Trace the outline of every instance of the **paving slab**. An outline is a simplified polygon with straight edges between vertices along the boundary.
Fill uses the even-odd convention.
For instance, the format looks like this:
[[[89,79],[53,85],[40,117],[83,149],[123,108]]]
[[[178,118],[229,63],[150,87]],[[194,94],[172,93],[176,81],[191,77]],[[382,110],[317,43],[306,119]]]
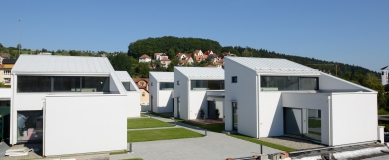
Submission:
[[[145,160],[160,159],[179,160],[186,159],[184,160],[213,159],[220,159],[233,158],[248,157],[256,154],[260,154],[260,145],[232,137],[225,134],[207,131],[207,137],[167,140],[139,142],[132,143],[132,148],[133,152],[128,154],[112,155],[111,154],[110,159],[115,160],[131,158],[142,158]],[[177,126],[182,127],[200,133],[204,134],[204,130],[200,128],[182,123],[177,123]],[[275,149],[269,147],[263,146],[263,150],[264,154],[277,153],[282,151]],[[153,116],[152,117],[165,122],[173,123],[174,120]]]

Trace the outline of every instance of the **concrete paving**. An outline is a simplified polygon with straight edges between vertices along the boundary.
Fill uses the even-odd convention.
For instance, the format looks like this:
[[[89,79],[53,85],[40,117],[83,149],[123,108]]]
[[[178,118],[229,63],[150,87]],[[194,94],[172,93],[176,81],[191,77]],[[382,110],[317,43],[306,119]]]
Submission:
[[[369,158],[363,159],[366,160],[389,160],[389,155],[383,155],[385,156],[381,156]]]
[[[111,154],[110,159],[115,160],[131,158],[143,158],[144,160],[159,159],[179,160],[184,159],[188,160],[209,159],[220,159],[233,158],[248,157],[256,154],[260,154],[260,145],[232,137],[221,133],[217,133],[208,131],[206,137],[196,138],[191,138],[170,140],[166,140],[143,142],[138,142],[132,143],[132,148],[133,152],[128,154],[112,155]],[[204,130],[196,127],[181,123],[177,123],[177,126],[186,128],[193,131],[204,134]],[[265,154],[281,152],[282,151],[263,146],[263,153]],[[173,123],[173,120],[154,116],[151,117],[166,122]]]

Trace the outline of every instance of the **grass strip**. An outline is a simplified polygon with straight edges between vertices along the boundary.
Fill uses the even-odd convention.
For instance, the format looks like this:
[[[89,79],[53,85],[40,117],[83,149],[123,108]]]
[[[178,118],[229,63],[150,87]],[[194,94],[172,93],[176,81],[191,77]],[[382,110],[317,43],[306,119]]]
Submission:
[[[153,118],[130,118],[132,119],[127,119],[127,129],[131,129],[146,128],[150,128],[165,127],[169,127],[173,126],[172,124],[164,122],[161,121]]]
[[[167,129],[162,129],[144,130],[128,131],[127,134],[127,141],[130,142],[137,142],[150,141],[161,140],[176,139],[189,138],[202,137],[205,135],[183,128],[169,128]]]
[[[204,129],[208,129],[206,130],[216,132],[221,133],[224,129],[225,131],[225,126],[223,125],[202,125],[198,124],[183,120],[177,120],[177,122],[179,122],[190,125],[198,127]]]
[[[233,137],[247,141],[262,145],[276,149],[288,152],[296,151],[296,149],[291,148],[284,146],[263,141],[250,137],[238,134],[229,134],[229,136]]]
[[[147,112],[147,114],[149,114],[162,117],[165,118],[169,118],[169,119],[172,117],[164,115],[153,112]]]
[[[129,152],[125,151],[119,151],[115,152],[110,152],[109,155],[113,155],[122,154],[127,154]]]

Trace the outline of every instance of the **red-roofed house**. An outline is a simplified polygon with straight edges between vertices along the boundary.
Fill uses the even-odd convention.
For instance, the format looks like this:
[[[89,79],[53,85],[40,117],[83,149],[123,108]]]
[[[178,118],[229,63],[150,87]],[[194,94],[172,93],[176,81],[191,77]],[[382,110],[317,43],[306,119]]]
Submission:
[[[168,67],[171,62],[172,61],[168,58],[166,57],[168,56],[164,57],[160,60],[161,67],[168,68]]]
[[[203,54],[204,53],[200,50],[195,50],[194,52],[194,56],[202,56]]]
[[[144,62],[148,63],[151,62],[151,59],[148,55],[144,54],[140,57],[139,58],[139,62]]]

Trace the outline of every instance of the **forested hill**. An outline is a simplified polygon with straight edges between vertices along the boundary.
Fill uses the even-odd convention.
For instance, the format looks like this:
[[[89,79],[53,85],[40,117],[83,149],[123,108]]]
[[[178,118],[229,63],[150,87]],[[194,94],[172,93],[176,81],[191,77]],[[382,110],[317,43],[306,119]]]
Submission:
[[[148,54],[150,57],[154,53],[166,53],[170,57],[174,57],[178,53],[192,53],[196,50],[211,50],[215,53],[221,53],[222,48],[219,42],[207,39],[193,38],[180,38],[169,36],[165,36],[167,37],[154,38],[142,39],[132,43],[128,47],[128,55],[137,58],[144,54]]]
[[[205,50],[211,50],[216,53],[222,56],[221,52],[228,52],[236,54],[237,56],[248,57],[276,58],[282,58],[286,59],[317,69],[324,71],[329,72],[334,75],[336,74],[336,69],[335,64],[338,64],[338,76],[345,79],[361,84],[363,77],[368,73],[372,73],[378,77],[379,75],[378,73],[362,67],[346,64],[339,62],[326,61],[313,58],[303,57],[283,54],[277,53],[273,51],[269,51],[264,49],[256,49],[248,47],[244,47],[236,46],[235,47],[229,46],[222,47],[217,41],[207,39],[195,38],[184,38],[172,37],[171,36],[167,37],[150,38],[139,40],[130,44],[128,47],[128,55],[137,58],[144,54],[148,54],[151,58],[153,53],[158,52],[166,53],[170,58],[175,56],[175,54],[180,53],[193,53],[193,51],[198,49]]]

